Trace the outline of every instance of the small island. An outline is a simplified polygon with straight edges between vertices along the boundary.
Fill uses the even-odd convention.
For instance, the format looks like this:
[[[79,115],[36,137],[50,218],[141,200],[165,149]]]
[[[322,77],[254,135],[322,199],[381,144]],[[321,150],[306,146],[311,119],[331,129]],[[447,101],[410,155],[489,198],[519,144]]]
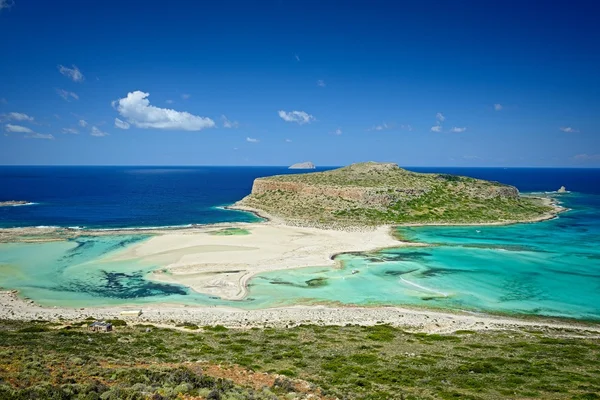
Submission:
[[[468,177],[433,173],[417,173],[402,169],[393,163],[366,162],[324,172],[275,176],[255,179],[250,195],[238,202],[235,206],[255,210],[259,213],[267,214],[291,225],[306,226],[330,226],[334,227],[427,224],[499,224],[538,221],[554,217],[560,209],[552,204],[549,199],[521,196],[516,188],[512,186]]]
[[[311,162],[301,162],[303,163],[297,163],[292,165],[287,169],[314,169],[317,167]]]
[[[18,201],[13,200],[9,201],[4,201],[0,202],[0,207],[17,206],[27,205],[31,204],[31,202],[25,201]]]

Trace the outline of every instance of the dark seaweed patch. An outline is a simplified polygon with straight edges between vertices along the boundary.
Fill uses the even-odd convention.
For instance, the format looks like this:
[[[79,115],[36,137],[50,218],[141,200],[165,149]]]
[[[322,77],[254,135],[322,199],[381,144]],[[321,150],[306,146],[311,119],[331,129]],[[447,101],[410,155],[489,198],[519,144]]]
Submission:
[[[306,281],[307,286],[312,288],[325,286],[329,283],[327,283],[327,278],[321,277],[317,277],[319,278],[314,278]]]
[[[146,280],[143,272],[129,273],[131,274],[101,271],[101,275],[96,285],[76,281],[71,283],[66,287],[58,287],[54,290],[60,291],[81,292],[89,293],[96,296],[123,299],[158,296],[173,295],[187,295],[185,288],[175,285],[159,283]]]
[[[413,272],[418,271],[418,269],[417,268],[406,271],[400,270],[388,270],[384,271],[385,276],[386,275],[393,276],[399,276],[412,273]]]

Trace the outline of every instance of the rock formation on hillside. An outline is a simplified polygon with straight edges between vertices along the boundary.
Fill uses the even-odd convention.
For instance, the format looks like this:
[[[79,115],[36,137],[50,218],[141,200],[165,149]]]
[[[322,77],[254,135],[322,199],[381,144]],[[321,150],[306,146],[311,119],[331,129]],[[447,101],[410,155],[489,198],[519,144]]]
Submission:
[[[289,169],[314,169],[316,168],[314,164],[311,162],[304,162],[300,163],[296,163],[289,167]]]
[[[514,186],[467,177],[444,174],[427,174],[411,172],[400,168],[395,164],[370,162],[354,164],[330,171],[276,176],[256,179],[250,195],[239,201],[236,205],[257,209],[296,225],[369,225],[423,223],[503,223],[541,219],[552,215],[554,208],[537,198],[521,197]]]

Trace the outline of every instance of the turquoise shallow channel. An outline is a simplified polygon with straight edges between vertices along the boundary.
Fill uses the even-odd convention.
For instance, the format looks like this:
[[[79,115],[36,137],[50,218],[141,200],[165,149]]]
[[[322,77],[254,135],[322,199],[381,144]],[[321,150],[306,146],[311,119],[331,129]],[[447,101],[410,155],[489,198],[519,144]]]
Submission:
[[[600,241],[600,195],[567,194],[560,198],[565,205],[574,209],[553,220],[539,223],[488,227],[423,227],[398,229],[399,235],[407,240],[429,244],[431,246],[388,249],[379,252],[346,254],[338,256],[344,267],[340,269],[320,267],[305,268],[261,274],[250,281],[248,297],[241,301],[226,301],[195,293],[181,286],[151,282],[145,278],[148,272],[161,266],[134,262],[107,262],[106,256],[147,238],[143,236],[107,236],[82,238],[72,241],[35,244],[0,244],[0,287],[19,290],[21,294],[45,305],[80,307],[127,304],[180,303],[199,305],[222,305],[246,308],[261,308],[300,304],[410,305],[445,309],[500,313],[556,316],[600,321],[600,249],[596,246]]]

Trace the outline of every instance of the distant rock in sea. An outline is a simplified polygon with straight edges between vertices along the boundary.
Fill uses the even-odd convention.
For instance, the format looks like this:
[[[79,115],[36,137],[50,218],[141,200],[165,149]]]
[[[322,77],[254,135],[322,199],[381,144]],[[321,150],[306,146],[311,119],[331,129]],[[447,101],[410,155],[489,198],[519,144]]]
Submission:
[[[0,202],[0,207],[5,206],[12,206],[27,205],[32,203],[25,201],[20,201],[10,200],[12,201],[8,201]]]
[[[311,162],[304,162],[300,163],[296,163],[289,167],[289,169],[314,169],[316,168],[314,164]]]
[[[566,193],[567,191],[565,187],[566,186],[561,186],[560,189],[557,190],[557,193]]]

